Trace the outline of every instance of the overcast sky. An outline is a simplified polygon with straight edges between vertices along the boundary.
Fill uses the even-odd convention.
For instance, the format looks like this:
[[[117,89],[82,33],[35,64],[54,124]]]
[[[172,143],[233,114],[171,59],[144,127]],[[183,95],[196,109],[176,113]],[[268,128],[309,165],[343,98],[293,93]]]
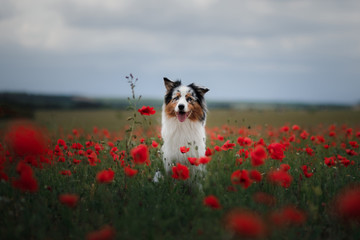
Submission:
[[[0,91],[22,91],[38,93],[71,94],[99,97],[130,97],[130,89],[124,77],[130,73],[139,78],[137,92],[145,97],[163,98],[164,93],[163,78],[180,79],[187,84],[194,82],[209,88],[208,98],[224,100],[297,101],[315,103],[325,102],[340,103],[355,103],[360,101],[360,1],[316,0],[291,1],[285,0],[244,1],[238,0],[104,0],[0,0]]]

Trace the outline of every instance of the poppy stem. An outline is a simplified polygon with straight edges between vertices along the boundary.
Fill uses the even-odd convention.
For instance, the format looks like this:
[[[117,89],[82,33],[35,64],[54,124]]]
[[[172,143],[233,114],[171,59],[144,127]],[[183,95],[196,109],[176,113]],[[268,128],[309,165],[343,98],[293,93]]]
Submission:
[[[138,80],[138,78],[133,78],[135,77],[131,74],[128,76],[126,76],[126,80],[127,79],[129,84],[130,84],[132,94],[132,98],[128,98],[129,103],[129,107],[127,108],[133,111],[133,115],[127,119],[129,120],[127,121],[131,121],[129,129],[126,130],[127,136],[126,147],[125,145],[126,149],[127,156],[130,156],[131,143],[134,137],[137,137],[133,134],[135,126],[137,114],[137,104],[142,96],[136,97],[135,91],[136,83]],[[130,160],[128,157],[128,162],[130,162]]]

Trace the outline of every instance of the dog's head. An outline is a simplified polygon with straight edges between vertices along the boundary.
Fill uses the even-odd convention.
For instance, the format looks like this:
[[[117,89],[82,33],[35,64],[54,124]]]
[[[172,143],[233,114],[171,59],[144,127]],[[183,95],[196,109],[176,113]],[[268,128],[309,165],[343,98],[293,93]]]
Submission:
[[[198,86],[193,83],[186,86],[181,84],[181,81],[172,81],[167,78],[164,78],[164,82],[166,89],[166,93],[164,101],[165,103],[165,112],[168,117],[176,117],[180,122],[184,122],[188,119],[192,121],[199,121],[204,122],[206,119],[206,114],[207,110],[206,103],[204,97],[205,93],[210,90],[207,88]]]

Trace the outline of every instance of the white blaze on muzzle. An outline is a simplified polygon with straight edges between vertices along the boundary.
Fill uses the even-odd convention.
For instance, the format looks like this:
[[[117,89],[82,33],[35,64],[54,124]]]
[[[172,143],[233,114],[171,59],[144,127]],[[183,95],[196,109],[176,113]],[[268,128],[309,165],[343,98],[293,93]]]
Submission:
[[[175,112],[177,117],[180,122],[184,122],[190,115],[191,113],[189,110],[189,104],[186,99],[186,95],[192,90],[188,87],[186,86],[182,86],[178,88],[178,93],[180,93],[180,97],[177,104],[175,108]]]

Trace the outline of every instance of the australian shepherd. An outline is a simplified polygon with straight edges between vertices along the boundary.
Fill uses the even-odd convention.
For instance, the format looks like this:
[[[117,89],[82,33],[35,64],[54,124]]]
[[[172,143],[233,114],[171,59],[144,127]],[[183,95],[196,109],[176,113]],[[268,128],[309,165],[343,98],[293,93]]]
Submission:
[[[197,158],[205,156],[205,147],[206,139],[205,126],[207,114],[207,108],[204,96],[209,89],[204,87],[198,86],[193,83],[188,85],[182,85],[181,81],[172,81],[164,77],[164,81],[166,92],[162,109],[162,125],[161,134],[164,142],[162,148],[164,166],[167,173],[171,173],[172,167],[178,163],[189,166],[188,157],[195,157]],[[191,149],[186,153],[182,153],[179,148],[184,146]],[[204,171],[204,165],[196,167],[196,170]],[[190,172],[194,173],[196,172],[193,167]]]

